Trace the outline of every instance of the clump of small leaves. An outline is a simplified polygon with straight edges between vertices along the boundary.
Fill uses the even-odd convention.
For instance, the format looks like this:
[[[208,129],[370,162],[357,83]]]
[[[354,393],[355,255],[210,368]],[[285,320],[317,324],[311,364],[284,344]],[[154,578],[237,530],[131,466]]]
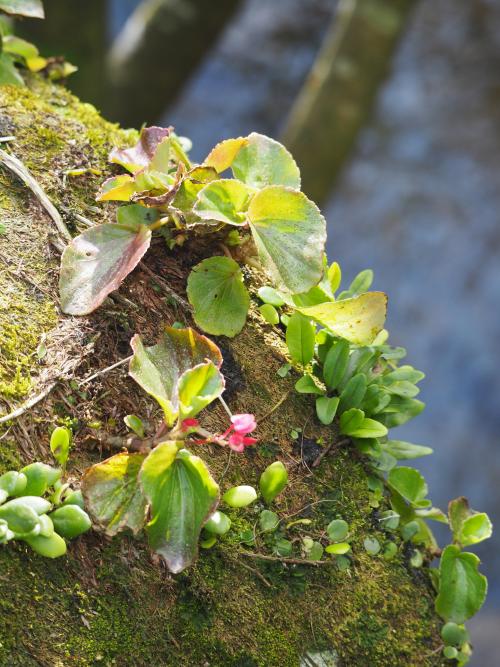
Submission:
[[[26,466],[19,471],[11,470],[0,476],[0,546],[15,540],[25,542],[39,555],[49,558],[55,558],[65,555],[67,548],[66,541],[74,539],[91,528],[91,520],[85,511],[81,492],[72,488],[69,483],[62,481],[69,453],[71,439],[69,431],[63,427],[57,427],[52,434],[50,445],[54,457],[61,467],[57,468],[41,462],[35,462]]]

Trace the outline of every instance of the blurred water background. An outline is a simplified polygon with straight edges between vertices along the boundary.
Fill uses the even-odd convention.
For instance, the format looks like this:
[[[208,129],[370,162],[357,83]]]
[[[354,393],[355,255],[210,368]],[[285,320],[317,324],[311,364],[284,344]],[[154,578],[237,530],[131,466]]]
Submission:
[[[329,229],[329,258],[339,260],[348,281],[360,270],[371,266],[376,272],[375,288],[390,293],[389,326],[392,343],[407,346],[409,362],[427,373],[421,396],[428,406],[422,415],[399,430],[400,437],[434,447],[435,455],[416,463],[427,477],[433,502],[444,509],[449,499],[466,494],[474,508],[487,512],[500,527],[500,370],[498,350],[500,339],[500,6],[499,0],[420,0],[372,115],[325,208]],[[193,158],[201,160],[212,146],[222,138],[246,134],[254,130],[278,137],[290,107],[317,53],[337,3],[326,0],[246,0],[219,40],[163,117],[164,124],[174,124],[179,132],[193,138]],[[475,650],[471,666],[496,667],[500,661],[500,529],[494,537],[477,549],[490,582],[490,594],[484,609],[470,624]],[[137,1],[113,0],[109,3],[110,35],[115,34]]]

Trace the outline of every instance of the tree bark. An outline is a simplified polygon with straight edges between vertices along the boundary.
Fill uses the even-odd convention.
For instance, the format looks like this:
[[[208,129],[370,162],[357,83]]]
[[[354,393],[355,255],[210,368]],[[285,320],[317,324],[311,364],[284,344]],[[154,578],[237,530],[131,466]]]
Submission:
[[[338,570],[333,561],[316,567],[257,558],[253,549],[241,545],[240,532],[253,530],[259,516],[253,508],[231,512],[233,530],[214,547],[201,553],[195,567],[173,577],[150,555],[142,540],[119,537],[110,541],[93,532],[70,544],[67,557],[51,562],[14,543],[0,549],[0,664],[6,667],[118,665],[129,666],[294,667],[322,662],[318,654],[326,651],[335,664],[356,667],[441,665],[439,621],[434,612],[432,587],[426,573],[410,568],[404,543],[395,561],[369,556],[361,546],[367,533],[385,539],[369,501],[365,465],[353,449],[340,442],[335,431],[316,422],[313,401],[292,391],[296,377],[280,378],[276,372],[285,360],[283,339],[260,318],[255,303],[244,331],[234,339],[219,338],[227,383],[226,399],[233,411],[257,414],[259,444],[244,455],[228,457],[225,450],[204,445],[201,453],[224,490],[237,483],[257,485],[260,472],[276,458],[288,467],[290,484],[274,505],[281,517],[308,518],[321,527],[334,517],[344,517],[352,528],[353,565],[347,573]],[[0,222],[6,227],[0,238],[0,416],[21,407],[31,397],[33,406],[9,423],[0,423],[0,473],[35,459],[49,461],[48,430],[57,423],[71,423],[76,433],[69,474],[76,480],[89,464],[110,455],[100,434],[124,435],[123,416],[135,412],[154,425],[152,404],[120,366],[82,385],[82,380],[130,355],[129,340],[136,331],[152,344],[166,323],[192,320],[164,288],[184,298],[189,267],[200,260],[189,247],[169,253],[160,238],[147,257],[147,271],[138,267],[116,294],[89,318],[64,317],[57,308],[57,283],[60,243],[52,221],[32,193],[4,167],[0,171]],[[74,234],[84,217],[96,222],[114,219],[114,205],[105,204],[96,210],[94,196],[100,179],[111,172],[105,160],[111,145],[132,142],[135,137],[106,122],[88,105],[83,105],[62,88],[33,78],[28,89],[0,88],[0,131],[16,137],[9,149],[32,171]],[[203,425],[220,433],[228,418],[218,405],[203,416]],[[66,170],[86,165],[103,170],[103,176],[64,177]],[[320,450],[317,439],[334,446],[316,469],[310,466]],[[286,534],[299,540],[304,528],[300,523]],[[290,438],[291,427],[304,429],[298,442]]]
[[[157,122],[162,113],[173,100],[232,16],[239,5],[239,0],[219,0],[215,3],[204,0],[144,0],[130,17],[115,41],[108,58],[107,69],[109,88],[105,112],[112,118],[127,126],[138,126],[145,122],[149,124]]]
[[[324,201],[331,191],[342,169],[371,110],[378,91],[388,72],[397,44],[417,0],[340,0],[338,8],[318,56],[288,117],[282,139],[297,160],[302,174],[302,188],[310,197],[320,202]]]

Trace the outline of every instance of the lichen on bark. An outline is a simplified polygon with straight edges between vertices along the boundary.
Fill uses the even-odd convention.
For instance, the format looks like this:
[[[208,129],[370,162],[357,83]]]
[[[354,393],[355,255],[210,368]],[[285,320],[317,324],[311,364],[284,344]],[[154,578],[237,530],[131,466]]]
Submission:
[[[315,423],[313,402],[293,392],[294,377],[282,378],[275,373],[285,360],[283,342],[260,317],[254,303],[245,330],[233,340],[218,338],[225,359],[226,399],[234,412],[252,412],[263,419],[259,425],[260,446],[228,463],[226,452],[206,446],[203,456],[224,490],[237,483],[257,484],[260,472],[276,457],[287,463],[291,482],[276,504],[283,517],[299,512],[321,526],[334,516],[343,516],[352,527],[354,567],[342,573],[334,565],[294,567],[243,556],[238,534],[254,525],[257,518],[252,509],[231,512],[234,529],[211,550],[202,552],[195,566],[180,575],[170,576],[141,543],[124,536],[110,541],[97,534],[89,534],[71,545],[68,556],[52,563],[17,545],[0,550],[0,665],[29,667],[33,665],[148,665],[296,667],[305,651],[335,650],[344,666],[440,665],[439,621],[434,611],[432,586],[425,575],[410,567],[404,550],[391,562],[369,556],[361,546],[366,533],[378,535],[378,523],[369,504],[365,464],[353,450],[334,446],[320,467],[310,472],[304,444],[322,436],[328,444],[336,433]],[[82,386],[78,381],[128,355],[131,335],[139,332],[149,344],[154,342],[164,324],[192,321],[164,286],[183,297],[189,268],[211,252],[210,248],[190,247],[169,252],[160,238],[154,242],[146,270],[139,267],[93,316],[74,320],[58,313],[56,290],[59,257],[51,242],[54,231],[51,221],[27,189],[8,172],[0,170],[0,220],[7,230],[0,238],[3,265],[0,279],[1,383],[11,383],[16,366],[26,384],[13,389],[0,383],[0,416],[19,406],[50,378],[59,383],[46,398],[16,420],[0,426],[0,473],[17,463],[48,457],[48,427],[57,423],[72,423],[76,434],[70,473],[76,479],[87,465],[108,455],[102,434],[123,434],[123,416],[135,411],[154,424],[154,409],[121,367]],[[26,89],[0,88],[0,130],[16,137],[10,149],[28,166],[60,211],[72,233],[81,225],[75,214],[100,222],[113,219],[113,205],[95,208],[94,196],[99,179],[91,174],[73,178],[64,176],[67,170],[88,165],[110,175],[106,157],[111,145],[133,141],[136,136],[102,120],[94,108],[79,102],[65,90],[34,77]],[[208,410],[203,422],[215,432],[227,421],[223,409],[218,406]],[[296,443],[290,436],[291,425],[303,427],[304,441]],[[269,415],[270,408],[285,396],[281,405]],[[47,354],[37,353],[42,341]]]

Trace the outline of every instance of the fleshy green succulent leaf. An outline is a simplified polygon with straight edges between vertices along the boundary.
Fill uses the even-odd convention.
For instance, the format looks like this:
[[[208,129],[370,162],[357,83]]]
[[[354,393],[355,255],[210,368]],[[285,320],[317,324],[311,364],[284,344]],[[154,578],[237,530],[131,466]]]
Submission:
[[[180,572],[189,566],[196,557],[199,535],[204,524],[213,513],[218,503],[219,495],[219,488],[203,461],[186,450],[177,451],[180,443],[174,442],[166,442],[157,446],[146,458],[141,473],[141,482],[145,493],[151,504],[151,520],[147,526],[147,531],[151,547],[163,557],[172,573]]]
[[[305,292],[318,283],[323,273],[322,257],[326,238],[326,223],[317,206],[302,193],[279,186],[269,186],[258,192],[251,200],[247,214],[255,244],[262,264],[278,288],[295,294]]]
[[[192,329],[178,329],[167,326],[158,344],[145,348],[139,335],[132,337],[131,344],[134,354],[129,366],[129,374],[146,392],[155,398],[164,411],[168,425],[173,425],[179,411],[179,382],[182,375],[187,371],[210,360],[219,369],[222,363],[222,357],[219,349],[214,343],[204,336],[199,334]]]
[[[325,549],[327,553],[335,555],[342,555],[348,553],[351,549],[350,544],[346,542],[339,542],[341,543],[336,543],[328,545]]]
[[[27,485],[27,477],[22,473],[15,471],[9,471],[0,476],[0,492],[4,491],[7,497],[12,495],[15,496],[21,495],[24,491]]]
[[[424,478],[419,471],[413,468],[403,466],[394,468],[389,472],[388,479],[389,485],[393,488],[406,500],[411,504],[415,506],[427,496],[428,488]]]
[[[85,500],[85,504],[95,523],[103,529],[107,535],[112,536],[127,528],[136,534],[144,527],[147,505],[146,500],[139,484],[138,475],[145,457],[143,453],[131,453],[123,452],[111,457],[106,460],[91,467],[85,472],[82,482],[82,489]]]
[[[294,313],[291,317],[288,324],[286,332],[286,342],[292,360],[304,366],[308,364],[312,359],[314,355],[315,339],[315,327],[310,320],[298,313]]]
[[[49,536],[44,536],[40,534],[35,536],[28,536],[22,539],[29,545],[33,551],[42,556],[48,558],[57,558],[62,556],[66,553],[67,549],[65,540],[55,532]]]
[[[229,517],[224,513],[222,511],[216,510],[210,517],[204,526],[204,530],[210,533],[217,535],[223,535],[229,531],[231,526],[231,521]]]
[[[235,508],[245,507],[249,505],[257,499],[257,494],[254,487],[247,485],[242,485],[231,488],[225,492],[222,498],[223,502],[229,506]]]
[[[168,138],[170,133],[169,129],[153,126],[142,129],[138,142],[134,146],[124,149],[114,148],[109,155],[109,160],[114,163],[119,164],[132,173],[135,173],[149,166],[154,157],[160,144]]]
[[[97,195],[96,196],[96,201],[129,201],[132,196],[136,191],[136,185],[133,177],[123,173],[122,175],[111,177],[103,182]]]
[[[261,475],[259,483],[261,493],[266,503],[270,503],[281,493],[288,483],[288,474],[284,464],[280,461],[276,461],[267,467]]]
[[[61,426],[55,428],[51,435],[50,442],[50,448],[53,455],[56,460],[61,466],[65,465],[68,459],[71,442],[71,432],[65,427],[59,427]]]
[[[59,288],[62,312],[74,315],[85,315],[96,309],[112,291],[118,288],[125,277],[133,270],[149,248],[151,240],[151,232],[145,225],[127,226],[107,223],[90,228],[76,238],[67,246],[62,255]]]
[[[181,420],[194,417],[203,409],[219,396],[223,393],[225,385],[223,376],[215,365],[210,361],[198,365],[184,372],[179,379],[178,385],[179,407],[179,415]]]
[[[457,546],[449,545],[444,550],[442,554],[439,568],[440,576],[439,592],[435,604],[437,613],[446,621],[451,621],[459,624],[463,623],[480,609],[486,596],[487,588],[487,579],[477,571],[480,561],[475,554],[461,551]]]
[[[10,530],[19,536],[27,535],[33,531],[39,524],[39,517],[37,513],[28,503],[24,504],[12,500],[0,506],[0,519],[6,521]]]
[[[26,506],[35,511],[38,516],[44,514],[50,510],[52,506],[49,501],[39,496],[25,495],[11,500],[3,506],[13,509],[14,507]]]
[[[229,337],[233,337],[240,332],[245,323],[250,301],[248,292],[244,284],[241,269],[235,261],[227,257],[216,256],[204,260],[194,267],[188,277],[187,292],[188,298],[194,309],[194,320],[205,331],[214,335],[225,335]]]
[[[16,492],[15,495],[20,495],[20,493],[25,496],[40,496],[60,478],[62,473],[61,470],[40,462],[35,462],[23,468],[20,472],[26,476],[27,480],[27,484],[21,492]]]
[[[193,209],[196,214],[202,219],[207,220],[214,220],[232,225],[240,225],[245,224],[246,220],[245,212],[248,206],[251,194],[245,184],[240,181],[232,179],[219,179],[208,184],[198,193],[196,203]]]
[[[91,528],[91,522],[88,514],[77,505],[67,505],[58,508],[53,512],[49,516],[57,533],[63,537],[69,539],[73,539],[86,532]]]
[[[45,17],[42,0],[0,0],[0,10],[10,15],[23,16],[33,18],[39,18],[43,19]]]
[[[316,411],[318,418],[323,424],[328,425],[332,423],[334,418],[336,414],[339,403],[339,397],[333,397],[321,396],[316,399]]]
[[[336,335],[356,344],[370,344],[382,329],[386,318],[387,298],[383,292],[369,292],[359,296],[341,301],[331,302],[305,308],[299,308],[300,312],[313,319]]]

